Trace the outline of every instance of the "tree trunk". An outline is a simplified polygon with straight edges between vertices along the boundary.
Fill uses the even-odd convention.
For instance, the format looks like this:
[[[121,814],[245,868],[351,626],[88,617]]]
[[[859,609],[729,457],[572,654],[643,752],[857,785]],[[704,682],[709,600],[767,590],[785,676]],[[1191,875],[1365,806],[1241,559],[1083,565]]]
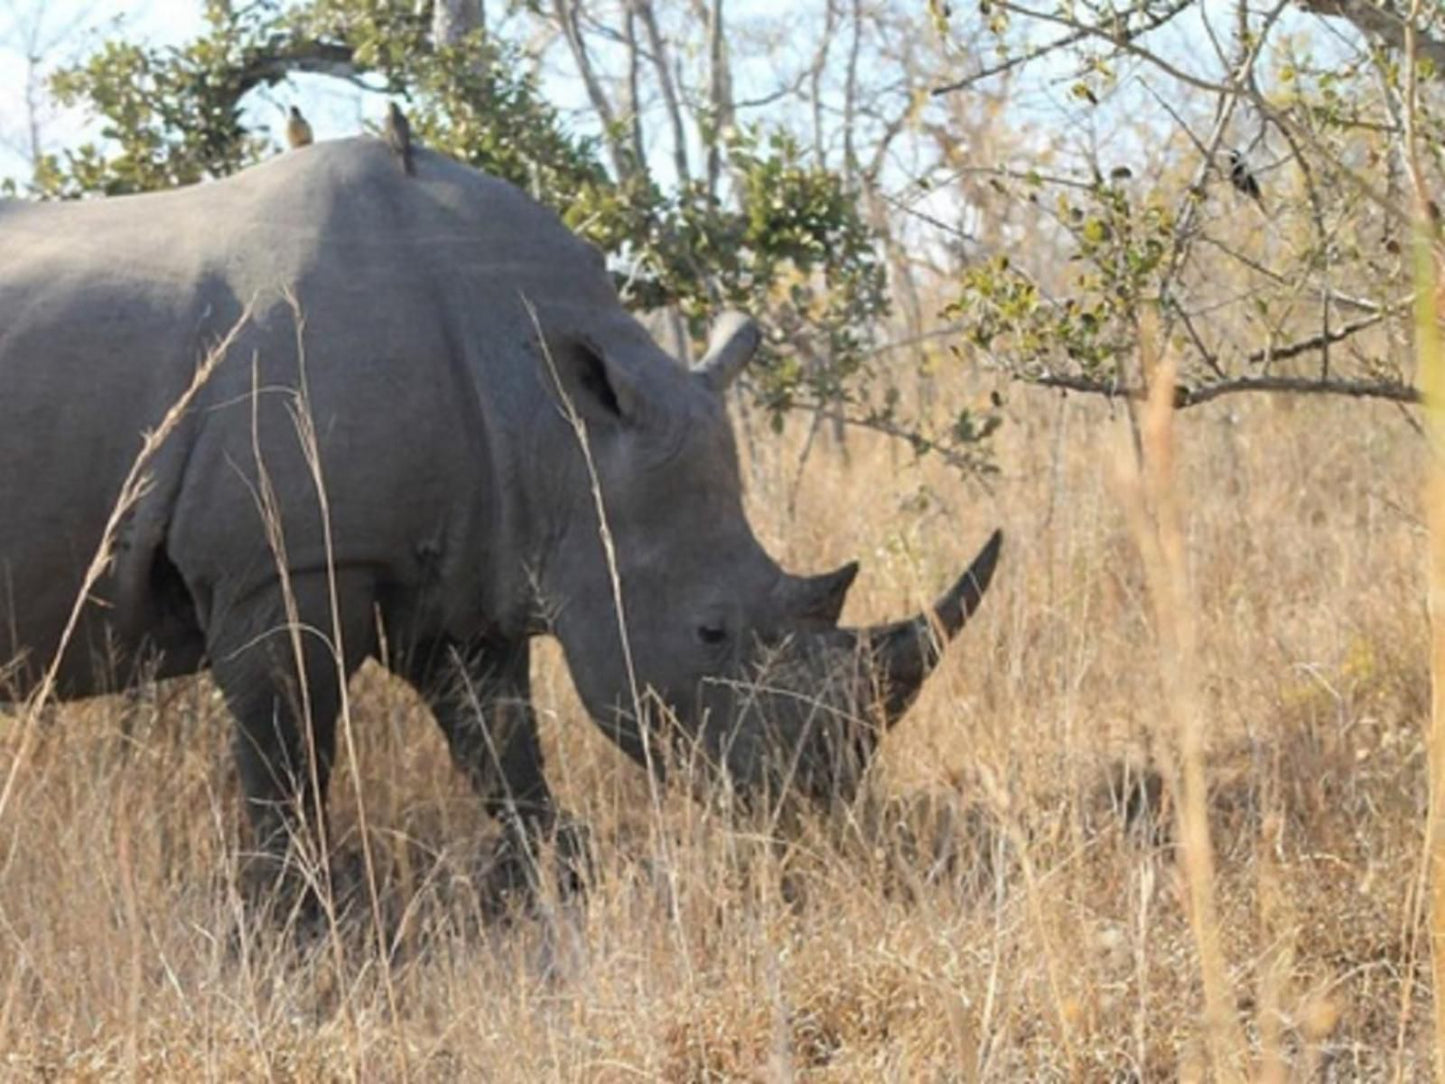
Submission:
[[[484,28],[485,22],[483,6],[483,0],[435,0],[432,22],[433,41],[436,47],[441,48],[455,45],[473,31]]]

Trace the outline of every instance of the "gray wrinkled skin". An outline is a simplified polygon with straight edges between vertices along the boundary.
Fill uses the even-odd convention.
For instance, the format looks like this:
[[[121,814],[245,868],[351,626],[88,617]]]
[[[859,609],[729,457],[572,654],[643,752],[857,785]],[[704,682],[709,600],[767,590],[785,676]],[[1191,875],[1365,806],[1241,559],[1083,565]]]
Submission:
[[[874,639],[835,626],[856,565],[810,579],[786,574],[760,547],[743,513],[737,456],[720,391],[757,344],[751,322],[724,319],[698,372],[683,371],[620,306],[600,255],[514,187],[419,149],[415,177],[404,176],[382,141],[361,139],[308,146],[226,180],[168,193],[51,206],[0,202],[0,659],[0,696],[24,696],[50,657],[140,438],[181,394],[201,358],[253,307],[234,345],[153,464],[150,490],[123,525],[113,560],[61,665],[59,694],[76,698],[127,686],[147,658],[166,677],[210,665],[237,721],[236,758],[260,847],[281,854],[300,810],[322,806],[339,702],[336,654],[347,676],[385,644],[385,662],[422,692],[487,809],[532,832],[554,823],[528,698],[528,639],[542,631],[557,635],[588,711],[634,758],[645,758],[587,466],[562,403],[583,419],[614,542],[637,689],[652,690],[745,786],[776,780],[774,745],[811,743],[808,727],[774,695],[743,690],[765,656],[779,653],[789,683],[868,721],[865,746],[899,713],[876,696]],[[330,535],[294,418],[302,386],[317,436]],[[310,714],[321,795],[311,794],[301,720]],[[827,791],[827,773],[809,768],[808,789]],[[301,647],[285,632],[293,611]],[[278,510],[269,533],[262,503]]]

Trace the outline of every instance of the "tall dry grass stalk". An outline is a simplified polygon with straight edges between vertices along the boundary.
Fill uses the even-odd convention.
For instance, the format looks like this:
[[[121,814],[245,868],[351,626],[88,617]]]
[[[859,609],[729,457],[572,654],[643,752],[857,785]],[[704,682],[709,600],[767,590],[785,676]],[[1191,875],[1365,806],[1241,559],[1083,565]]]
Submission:
[[[537,344],[562,412],[570,427],[586,469],[588,486],[597,519],[597,534],[608,576],[613,608],[612,617],[618,634],[633,718],[637,724],[644,761],[655,841],[669,885],[676,936],[682,944],[685,936],[675,905],[678,895],[676,863],[671,860],[669,840],[663,826],[663,800],[660,788],[662,750],[654,750],[645,698],[653,695],[639,685],[632,651],[618,557],[600,477],[592,451],[586,420],[579,411],[560,375],[534,305],[524,294],[521,299],[532,325]],[[691,968],[685,970],[691,994]]]
[[[665,882],[669,931],[678,950],[684,1002],[695,1002],[697,978],[690,959],[689,936],[679,904],[682,894],[679,871],[664,817],[660,780],[662,760],[668,751],[654,748],[648,720],[651,709],[666,711],[666,706],[656,702],[654,692],[639,685],[632,650],[617,550],[598,469],[593,455],[587,424],[562,380],[533,303],[523,294],[521,299],[531,321],[537,344],[562,412],[569,425],[586,470],[588,486],[597,519],[597,537],[604,556],[613,607],[612,616],[619,639],[633,719],[639,731],[651,813],[650,832]],[[702,1042],[696,1022],[689,1017],[685,1024],[693,1042]]]
[[[326,631],[301,627],[285,555],[284,536],[279,510],[272,499],[266,511],[267,529],[285,599],[293,657],[296,663],[308,745],[308,768],[320,834],[317,879],[326,890],[321,894],[326,913],[334,968],[340,985],[344,971],[344,956],[333,897],[323,795],[319,783],[302,635],[321,635],[331,655],[339,705],[337,725],[348,760],[356,764],[358,751],[351,708],[345,636],[341,616],[330,505],[311,404],[307,369],[306,318],[298,297],[289,288],[283,293],[292,313],[295,335],[298,381],[291,404],[291,418],[312,483],[322,528],[330,628]],[[384,926],[372,834],[358,772],[351,776],[368,906],[390,1026],[398,1030],[400,1017],[391,960],[393,951]],[[266,478],[256,419],[260,390],[253,382],[253,449],[259,478]],[[399,1079],[405,1082],[412,1078],[405,1042],[394,1043]],[[352,1062],[353,1079],[361,1080],[361,1066]],[[356,1027],[355,1015],[347,1012]],[[269,497],[269,480],[264,484]]]
[[[17,749],[0,792],[0,821],[4,820],[18,777],[28,760],[39,715],[54,693],[58,673],[92,590],[109,569],[117,535],[123,521],[150,489],[150,478],[147,471],[153,459],[181,422],[194,401],[252,316],[252,306],[248,304],[232,326],[201,360],[189,384],[162,417],[156,428],[142,435],[142,445],[123,482],[87,568],[56,649],[39,683],[27,701],[21,715]]]
[[[1414,279],[1414,333],[1419,385],[1423,392],[1430,443],[1430,463],[1426,485],[1426,511],[1429,534],[1427,592],[1430,627],[1431,707],[1427,737],[1428,801],[1422,865],[1429,879],[1429,940],[1433,986],[1435,1077],[1445,1083],[1445,366],[1439,332],[1441,305],[1438,282],[1438,256],[1429,212],[1430,200],[1418,151],[1418,75],[1414,32],[1421,9],[1420,0],[1412,0],[1409,17],[1405,20],[1404,123],[1405,164],[1411,188],[1414,220],[1411,232]]]
[[[1205,767],[1204,713],[1198,668],[1198,637],[1179,486],[1175,471],[1176,439],[1174,401],[1178,362],[1166,343],[1160,346],[1157,326],[1150,313],[1140,324],[1140,352],[1148,389],[1140,433],[1142,461],[1125,489],[1131,526],[1144,565],[1158,642],[1161,679],[1173,733],[1157,733],[1156,749],[1167,766],[1167,777],[1178,780],[1177,822],[1189,896],[1189,918],[1198,957],[1205,1007],[1205,1031],[1210,1060],[1217,1080],[1243,1079],[1246,1069],[1245,1049],[1235,1016],[1232,986],[1220,940],[1219,919],[1215,899],[1215,869],[1207,807],[1208,789]],[[1127,462],[1121,469],[1128,472],[1134,464]]]
[[[1429,937],[1434,995],[1436,1080],[1445,1081],[1445,964],[1445,362],[1438,333],[1439,313],[1434,249],[1427,236],[1423,206],[1415,232],[1416,303],[1415,330],[1418,368],[1425,399],[1431,445],[1431,462],[1427,484],[1427,512],[1429,527],[1427,585],[1431,635],[1431,708],[1428,731],[1429,799],[1424,849],[1429,881]]]

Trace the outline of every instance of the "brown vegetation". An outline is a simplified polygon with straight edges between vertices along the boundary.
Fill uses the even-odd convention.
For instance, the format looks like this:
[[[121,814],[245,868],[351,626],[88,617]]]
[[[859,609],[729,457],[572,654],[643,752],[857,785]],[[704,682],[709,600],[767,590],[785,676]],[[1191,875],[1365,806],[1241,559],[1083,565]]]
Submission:
[[[597,868],[585,905],[549,900],[535,916],[488,919],[473,884],[490,833],[419,702],[373,666],[352,686],[357,755],[338,770],[359,775],[392,953],[376,950],[359,887],[331,933],[306,940],[245,926],[235,884],[241,811],[228,764],[226,712],[205,679],[57,709],[45,717],[0,828],[0,1076],[21,1079],[496,1079],[1152,1080],[1197,1077],[1208,1059],[1199,961],[1169,790],[1121,780],[1154,760],[1174,725],[1160,665],[1157,619],[1115,464],[1133,458],[1124,408],[1036,390],[1014,400],[998,451],[1004,474],[987,493],[882,441],[812,452],[793,520],[785,514],[806,427],[761,447],[749,470],[751,511],[765,542],[789,567],[826,567],[857,555],[865,567],[844,618],[864,621],[915,608],[952,575],[988,530],[1001,522],[1010,539],[991,593],[919,703],[888,741],[868,800],[780,846],[670,787],[655,817],[646,782],[581,716],[557,652],[538,658],[535,685],[555,784],[597,837]],[[1418,922],[1430,691],[1420,495],[1425,444],[1391,406],[1259,399],[1205,405],[1178,420],[1174,491],[1183,513],[1214,870],[1213,894],[1225,987],[1254,1075],[1263,1079],[1422,1078],[1431,1062],[1428,946]],[[344,777],[332,784],[337,894],[360,882],[355,787]],[[19,748],[14,715],[0,715],[0,774]]]

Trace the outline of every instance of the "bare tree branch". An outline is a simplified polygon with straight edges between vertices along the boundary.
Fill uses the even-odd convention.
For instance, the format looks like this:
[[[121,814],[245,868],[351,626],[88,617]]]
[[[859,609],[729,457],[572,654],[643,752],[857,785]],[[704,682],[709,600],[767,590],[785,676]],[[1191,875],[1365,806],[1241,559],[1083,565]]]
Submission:
[[[1300,7],[1317,15],[1344,18],[1365,35],[1378,38],[1397,51],[1404,51],[1406,44],[1406,17],[1388,2],[1375,3],[1368,0],[1298,0]],[[1414,50],[1417,57],[1427,58],[1433,62],[1437,72],[1445,70],[1445,41],[1425,35],[1417,27],[1414,32]]]
[[[553,15],[562,31],[592,106],[603,128],[603,137],[617,177],[622,180],[633,175],[640,163],[633,163],[619,137],[616,111],[601,82],[579,24],[579,0],[553,0]]]
[[[707,191],[710,197],[716,195],[721,172],[720,136],[723,130],[733,125],[732,93],[731,80],[726,50],[723,0],[712,0],[707,15],[709,70],[709,106],[711,123],[707,151]]]
[[[258,86],[273,86],[296,72],[329,76],[371,89],[376,89],[364,81],[350,45],[305,39],[277,45],[276,49],[263,55],[255,55],[242,71],[237,83],[237,100]]]
[[[642,20],[648,43],[650,58],[657,74],[659,86],[665,103],[672,132],[674,165],[681,183],[686,183],[692,179],[687,154],[686,137],[679,95],[668,62],[666,45],[660,30],[652,0],[632,0],[632,5]]]
[[[854,183],[857,171],[857,157],[855,145],[855,123],[858,88],[858,68],[861,44],[863,12],[861,0],[852,0],[852,34],[846,70],[843,129],[843,172],[846,183]]]
[[[51,19],[57,5],[41,0],[30,0],[25,7],[17,0],[9,0],[5,6],[12,16],[11,24],[5,31],[6,38],[13,34],[18,42],[24,66],[23,85],[23,139],[0,138],[0,142],[11,147],[34,167],[43,156],[45,119],[44,68],[47,58],[64,43],[77,34],[94,13],[94,3],[83,3],[57,20]]]
[[[1396,381],[1340,379],[1327,376],[1309,377],[1259,375],[1228,378],[1195,387],[1179,386],[1175,388],[1175,406],[1181,408],[1196,405],[1227,395],[1249,392],[1289,392],[1383,399],[1407,403],[1420,402],[1420,392],[1415,386]],[[1311,352],[1324,350],[1386,320],[1390,314],[1382,312],[1283,346],[1260,348],[1247,356],[1244,363],[1257,365],[1266,361],[1282,361]],[[1026,382],[1040,386],[1135,400],[1143,400],[1148,393],[1142,387],[1081,375],[1047,373],[1024,378]],[[1203,351],[1202,344],[1195,343],[1207,365],[1216,373],[1224,372],[1218,358]]]
[[[805,411],[813,410],[815,420],[826,420],[838,425],[875,432],[907,443],[918,449],[925,446],[950,466],[963,472],[976,475],[980,473],[980,463],[954,448],[934,443],[914,430],[883,417],[872,415],[860,416],[836,409],[799,404],[798,408]]]
[[[1069,47],[1091,37],[1104,37],[1122,47],[1135,39],[1162,27],[1191,6],[1195,0],[1177,0],[1168,7],[1151,15],[1137,27],[1125,30],[1130,12],[1121,12],[1108,29],[1076,24],[1056,15],[1045,20],[1072,27],[1069,32],[1047,43],[1015,57],[1009,58],[954,82],[932,88],[930,94],[937,96],[964,89],[997,74],[1001,74],[1049,54]],[[1028,17],[1040,17],[1041,13],[1004,3],[999,6]],[[1146,10],[1141,6],[1132,10]]]
[[[440,48],[456,45],[469,34],[482,27],[484,18],[481,0],[434,0],[432,16],[432,27],[433,41]]]
[[[806,74],[808,81],[815,157],[819,163],[827,162],[823,120],[822,95],[822,80],[836,25],[838,0],[824,0],[824,25],[812,63]]]
[[[623,33],[627,52],[626,100],[625,104],[632,144],[633,157],[639,162],[646,161],[646,153],[641,114],[640,74],[641,58],[636,33],[637,10],[638,4],[628,4],[623,11],[624,29]]]
[[[1381,400],[1407,404],[1419,404],[1422,400],[1420,390],[1413,385],[1384,380],[1321,379],[1308,377],[1274,376],[1241,377],[1193,388],[1178,384],[1174,391],[1174,407],[1181,410],[1230,395],[1248,393],[1274,393],[1319,395]],[[1038,386],[1132,400],[1144,400],[1147,396],[1146,389],[1134,386],[1123,386],[1083,376],[1059,374],[1035,378],[1027,381]]]

